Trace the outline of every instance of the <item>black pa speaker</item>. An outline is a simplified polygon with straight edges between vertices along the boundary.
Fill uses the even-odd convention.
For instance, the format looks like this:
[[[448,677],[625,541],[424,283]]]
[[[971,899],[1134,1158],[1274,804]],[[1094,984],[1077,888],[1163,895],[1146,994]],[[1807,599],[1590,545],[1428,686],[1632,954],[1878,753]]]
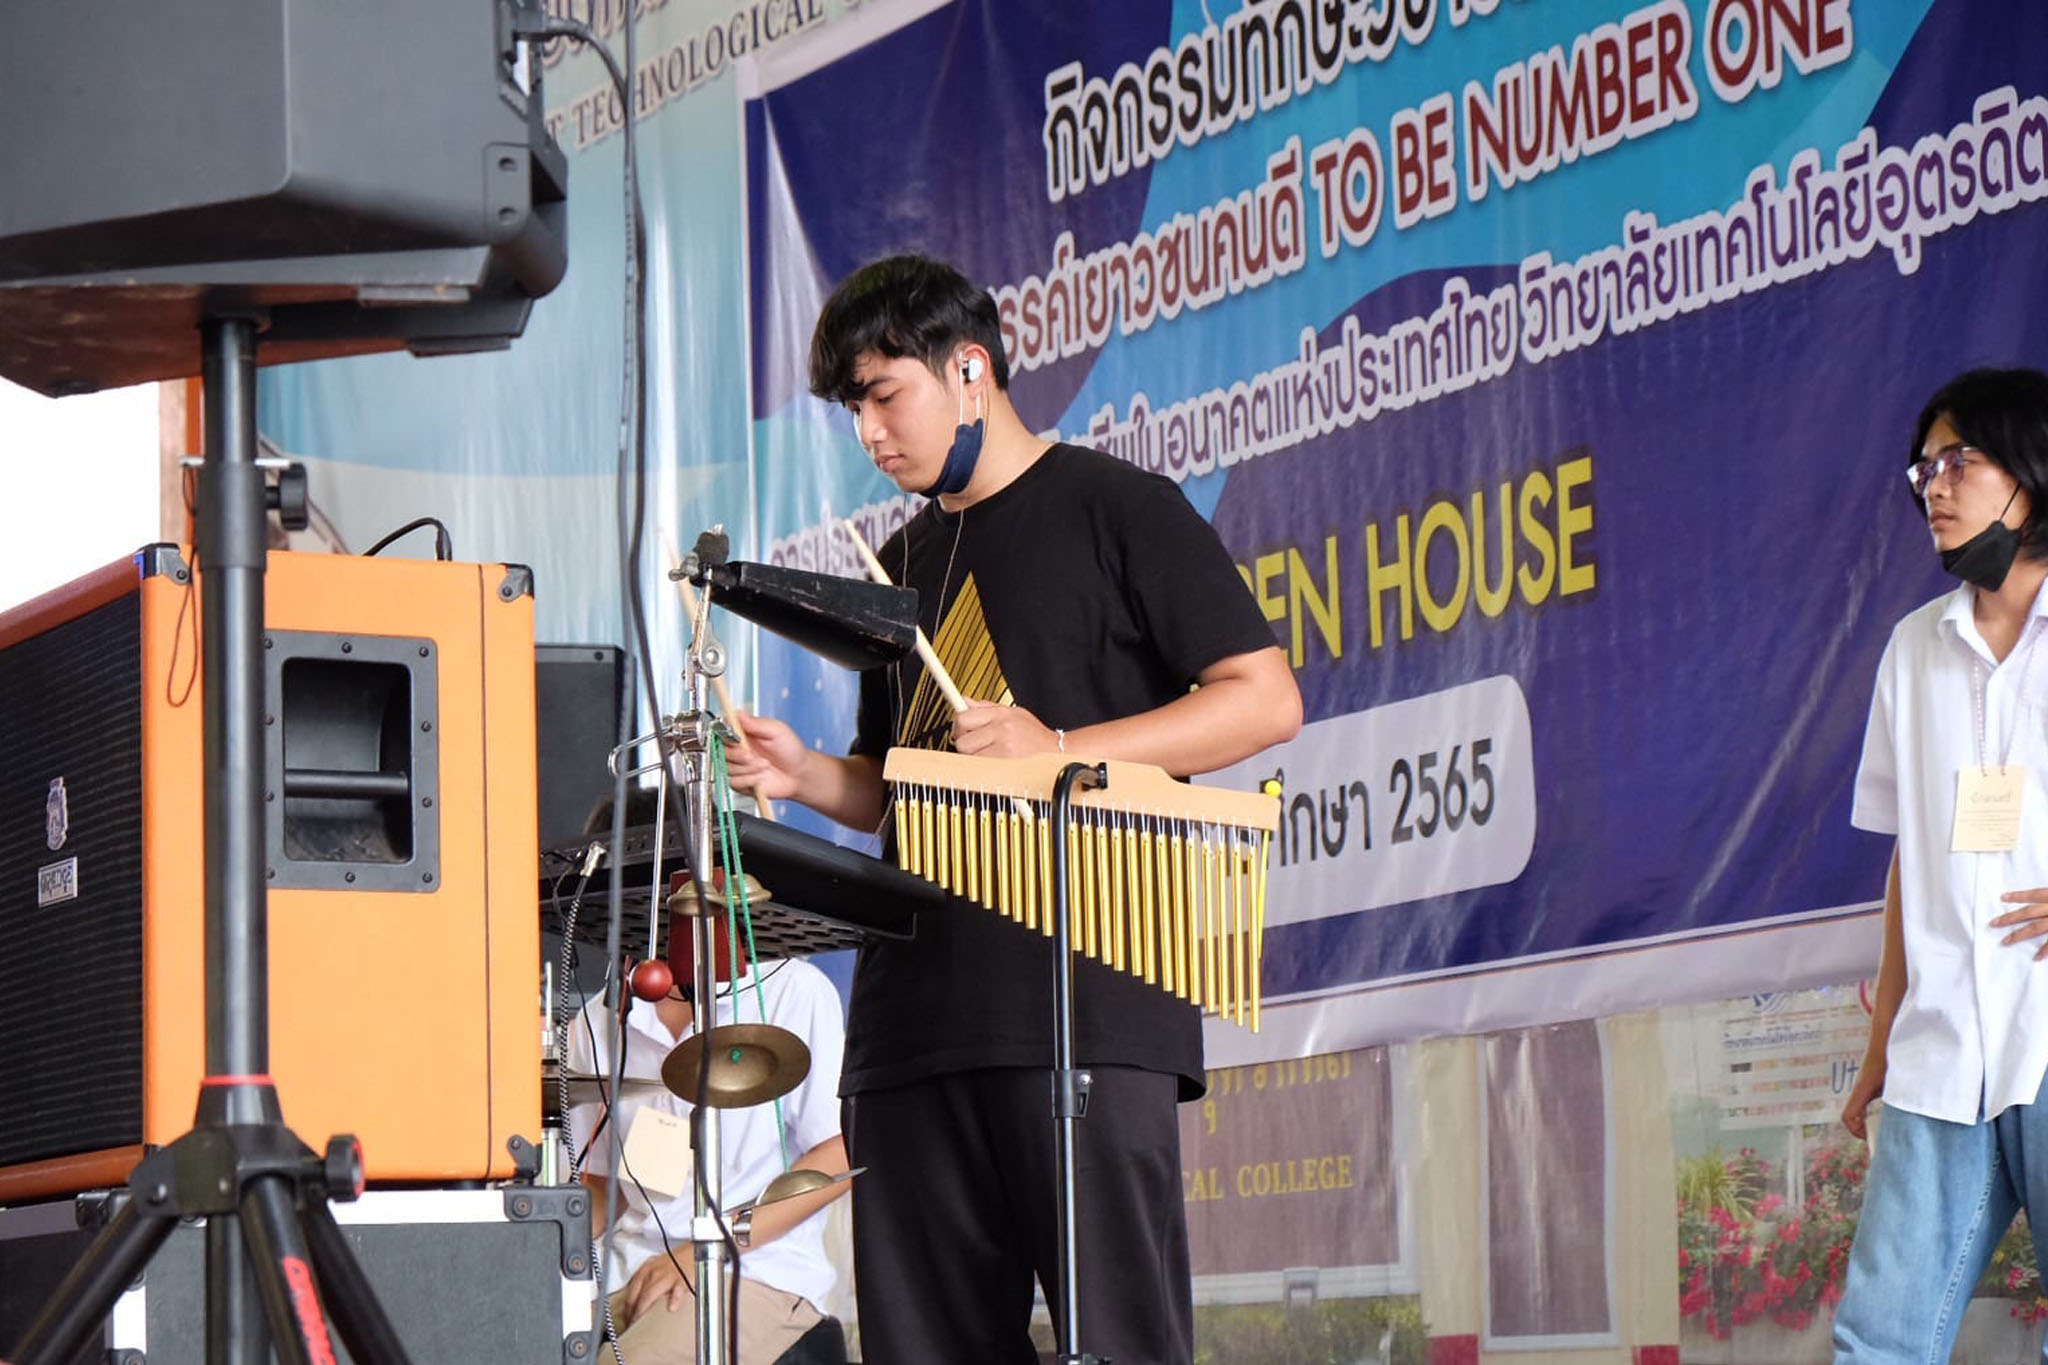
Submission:
[[[607,763],[611,749],[627,736],[622,728],[634,713],[632,658],[614,645],[536,645],[537,772],[541,850],[567,850],[587,842],[585,823],[599,803],[610,799],[615,785]]]
[[[524,62],[516,26],[537,21],[540,6],[500,0],[169,0],[76,0],[9,7],[0,60],[0,195],[0,373],[52,396],[198,372],[200,319],[238,311],[257,315],[267,364],[379,349],[460,350],[505,345],[522,330],[532,300],[549,292],[566,272],[565,160],[545,128],[536,62]]]

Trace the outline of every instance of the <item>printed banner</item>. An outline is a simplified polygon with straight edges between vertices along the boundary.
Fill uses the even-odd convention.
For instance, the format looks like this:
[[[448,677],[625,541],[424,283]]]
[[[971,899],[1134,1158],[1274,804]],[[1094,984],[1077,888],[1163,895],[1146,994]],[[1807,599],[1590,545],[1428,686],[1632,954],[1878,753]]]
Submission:
[[[1902,479],[1913,418],[1927,394],[1963,367],[2048,358],[2041,198],[2048,193],[2048,12],[1986,0],[1482,0],[956,3],[880,6],[758,62],[746,117],[754,419],[763,538],[777,561],[857,571],[838,519],[879,540],[915,508],[865,464],[846,416],[805,395],[807,335],[830,285],[870,258],[910,248],[953,260],[996,293],[1024,419],[1173,478],[1219,530],[1297,671],[1310,721],[1300,738],[1223,776],[1238,783],[1279,773],[1287,786],[1265,959],[1275,1038],[1231,1054],[1323,1051],[1426,1030],[1396,1003],[1414,983],[1485,973],[1487,996],[1449,1022],[1469,1029],[1869,973],[1887,847],[1846,822],[1872,675],[1891,624],[1944,586]],[[851,680],[771,647],[763,679],[829,745],[850,733]],[[1811,923],[1844,927],[1807,956],[1742,936]],[[1598,961],[1564,990],[1531,967]]]

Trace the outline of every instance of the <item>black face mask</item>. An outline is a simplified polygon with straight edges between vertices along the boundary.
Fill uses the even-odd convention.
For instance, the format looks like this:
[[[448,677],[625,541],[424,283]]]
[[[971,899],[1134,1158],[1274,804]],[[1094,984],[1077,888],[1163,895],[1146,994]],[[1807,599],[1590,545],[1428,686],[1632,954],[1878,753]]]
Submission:
[[[1996,592],[2002,584],[2016,559],[2020,543],[2018,533],[2003,522],[2003,509],[1999,518],[1962,544],[1940,552],[1940,560],[1945,571],[1965,582],[1989,592]],[[2013,497],[2008,499],[2007,510],[2018,493],[2016,488]]]

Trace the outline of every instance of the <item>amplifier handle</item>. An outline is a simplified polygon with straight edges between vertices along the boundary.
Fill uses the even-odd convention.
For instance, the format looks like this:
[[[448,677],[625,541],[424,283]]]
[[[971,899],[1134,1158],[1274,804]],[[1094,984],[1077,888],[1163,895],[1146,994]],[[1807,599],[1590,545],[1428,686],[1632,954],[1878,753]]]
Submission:
[[[408,798],[410,793],[410,775],[404,772],[364,771],[292,768],[285,771],[284,790],[287,797],[354,799]]]

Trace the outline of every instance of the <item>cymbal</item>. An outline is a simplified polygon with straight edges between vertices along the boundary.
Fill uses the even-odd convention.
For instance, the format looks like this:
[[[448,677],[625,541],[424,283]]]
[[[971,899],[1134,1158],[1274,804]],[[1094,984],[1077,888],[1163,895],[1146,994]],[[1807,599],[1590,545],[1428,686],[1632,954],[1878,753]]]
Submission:
[[[772,1179],[759,1197],[732,1210],[736,1213],[743,1209],[755,1208],[804,1195],[845,1182],[864,1172],[865,1166],[853,1168],[837,1175],[828,1176],[817,1170],[806,1168],[790,1169]]]
[[[671,1051],[662,1064],[662,1080],[673,1093],[693,1102],[698,1098],[700,1069],[707,1042],[710,1049],[709,1074],[704,1083],[705,1101],[712,1108],[740,1108],[766,1102],[789,1092],[808,1074],[811,1053],[802,1039],[788,1030],[764,1023],[723,1025],[689,1037]]]
[[[543,1082],[550,1085],[559,1080],[568,1083],[572,1103],[600,1098],[614,1087],[614,1079],[608,1075],[569,1072]],[[661,1080],[628,1076],[619,1079],[616,1083],[619,1093],[627,1094],[665,1091],[667,1087]]]
[[[695,915],[700,913],[700,898],[695,880],[684,874],[679,885],[668,897],[668,909],[675,914]],[[772,899],[772,892],[757,878],[749,873],[742,876],[746,903],[751,909],[763,907]],[[709,898],[715,913],[723,915],[727,907],[728,896],[722,882],[718,887],[714,888]]]
[[[621,1078],[615,1091],[610,1075],[565,1071],[556,1061],[544,1059],[542,1065],[542,1096],[543,1118],[559,1121],[560,1083],[566,1081],[568,1088],[567,1102],[571,1105],[606,1101],[614,1092],[622,1097],[639,1093],[666,1092],[666,1087],[660,1080],[628,1076]]]

